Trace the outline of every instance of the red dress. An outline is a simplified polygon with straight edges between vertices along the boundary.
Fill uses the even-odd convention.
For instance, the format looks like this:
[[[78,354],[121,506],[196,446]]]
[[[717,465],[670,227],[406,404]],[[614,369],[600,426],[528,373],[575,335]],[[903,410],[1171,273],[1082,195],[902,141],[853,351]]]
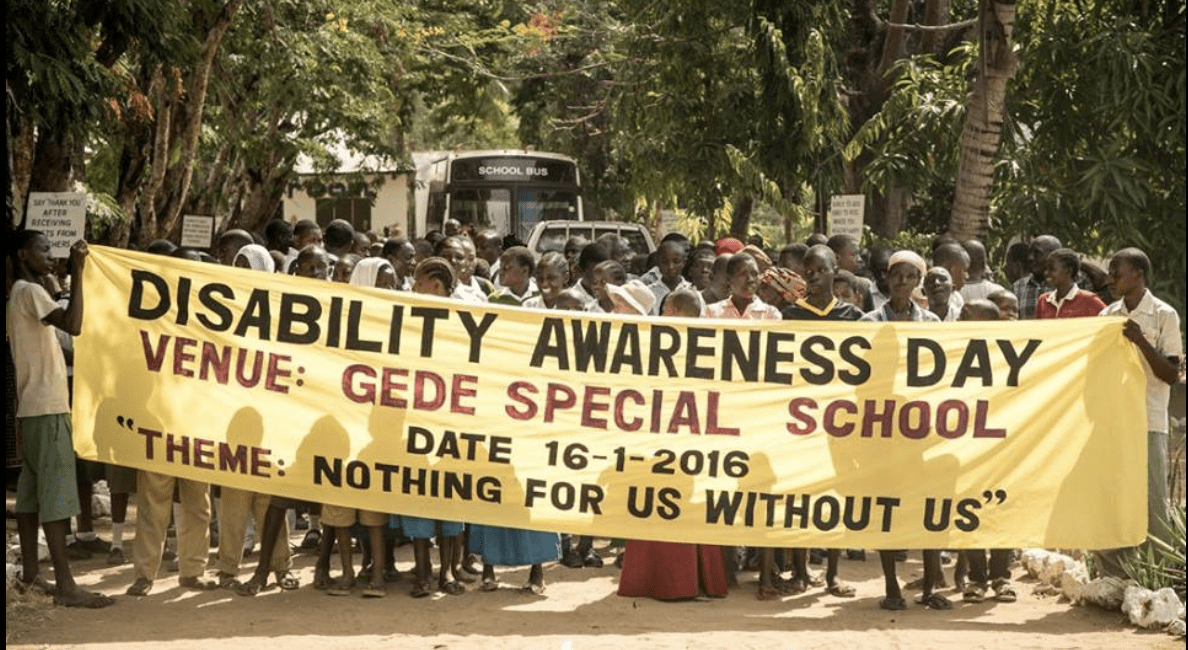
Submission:
[[[716,546],[662,542],[628,540],[626,544],[624,561],[617,595],[629,597],[649,597],[661,600],[672,600],[694,598],[703,593],[710,596],[723,597],[727,595],[728,589],[720,548]]]

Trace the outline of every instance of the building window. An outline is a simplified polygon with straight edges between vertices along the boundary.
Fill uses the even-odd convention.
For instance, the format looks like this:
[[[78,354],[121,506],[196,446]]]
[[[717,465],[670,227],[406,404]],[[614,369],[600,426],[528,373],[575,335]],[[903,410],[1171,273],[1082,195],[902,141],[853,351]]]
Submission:
[[[316,221],[324,229],[332,220],[341,219],[348,221],[357,232],[369,232],[371,228],[372,198],[363,198],[336,197],[338,198],[321,198],[316,200]]]

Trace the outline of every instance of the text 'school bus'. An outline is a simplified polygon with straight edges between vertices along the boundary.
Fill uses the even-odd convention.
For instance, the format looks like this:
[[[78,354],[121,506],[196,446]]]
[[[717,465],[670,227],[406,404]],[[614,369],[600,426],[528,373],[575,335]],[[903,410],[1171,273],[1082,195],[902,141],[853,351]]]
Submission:
[[[526,241],[535,224],[547,220],[583,220],[583,213],[580,178],[576,163],[572,158],[559,154],[518,150],[500,150],[453,153],[433,163],[430,168],[426,221],[426,229],[441,229],[446,218],[453,218],[477,231],[487,226],[502,234],[514,233],[522,241]]]

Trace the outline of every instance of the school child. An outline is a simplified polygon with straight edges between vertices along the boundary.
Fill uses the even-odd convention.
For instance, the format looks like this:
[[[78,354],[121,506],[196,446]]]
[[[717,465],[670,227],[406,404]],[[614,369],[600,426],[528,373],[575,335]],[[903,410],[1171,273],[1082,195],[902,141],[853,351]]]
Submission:
[[[1003,289],[992,292],[986,298],[998,307],[1002,320],[1014,321],[1019,319],[1019,309],[1018,300],[1014,293],[1008,290]]]
[[[1036,319],[1093,317],[1099,315],[1106,306],[1098,296],[1077,286],[1076,281],[1081,269],[1081,258],[1076,252],[1066,248],[1061,248],[1050,253],[1045,263],[1047,283],[1053,287],[1052,291],[1041,294],[1037,301]]]
[[[658,278],[646,286],[655,294],[653,314],[659,314],[659,307],[665,296],[676,290],[693,286],[682,276],[687,260],[687,243],[674,239],[670,239],[663,242],[658,250],[657,268]]]
[[[469,534],[469,551],[482,557],[483,564],[480,590],[493,591],[498,588],[494,565],[515,566],[530,565],[528,582],[520,589],[524,592],[539,595],[545,592],[545,577],[543,563],[561,558],[561,542],[559,533],[519,529],[471,523]],[[505,251],[501,259],[502,265],[501,276],[510,279],[504,282],[504,288],[515,293],[516,287],[512,282],[525,283],[518,271],[509,277],[508,272],[526,262],[522,259],[517,259],[516,252],[519,248],[526,252],[528,248],[514,247]],[[549,290],[558,292],[563,285],[561,274],[546,274],[551,285]],[[555,254],[548,263],[560,269],[564,268],[564,257]],[[529,299],[523,306],[528,307],[534,299]],[[650,292],[641,285],[641,289],[651,296]],[[536,306],[543,306],[542,300]]]
[[[684,271],[684,275],[699,293],[708,288],[712,279],[713,265],[716,257],[712,245],[703,244],[695,248],[690,255]]]
[[[609,255],[602,245],[595,243],[591,243],[582,248],[578,256],[578,277],[572,288],[582,299],[585,310],[594,312],[592,308],[597,302],[596,290],[594,286],[596,269],[599,264],[609,260]]]
[[[839,299],[834,295],[835,279],[838,272],[835,253],[830,247],[818,245],[808,249],[803,260],[807,295],[784,309],[781,313],[784,320],[797,320],[856,321],[863,315],[860,309],[851,303]],[[840,549],[827,549],[826,587],[827,593],[840,597],[854,597],[854,588],[838,581],[838,570],[840,555]],[[813,581],[807,569],[807,549],[792,549],[792,565],[791,592],[798,593],[805,591]]]
[[[335,283],[348,284],[356,264],[362,259],[354,253],[348,253],[339,257],[333,265],[330,280]]]
[[[902,250],[890,255],[887,280],[889,291],[888,299],[882,307],[864,315],[860,320],[866,322],[940,322],[936,315],[918,306],[912,298],[926,269],[924,259],[913,251]],[[934,590],[943,583],[940,550],[924,550],[924,568],[923,591],[919,601],[932,609],[950,609],[952,604],[946,598]],[[906,609],[906,603],[896,576],[896,559],[899,552],[882,549],[879,553],[885,584],[885,596],[879,603],[880,608],[893,611]]]
[[[724,300],[730,295],[730,279],[726,267],[734,253],[719,253],[712,263],[709,286],[701,291],[704,304],[710,304]]]
[[[727,298],[707,305],[703,316],[713,318],[729,318],[749,320],[781,320],[780,312],[773,307],[761,301],[756,294],[758,287],[760,274],[757,263],[749,254],[740,252],[731,256],[725,264],[724,272],[729,281],[729,294]],[[756,595],[761,601],[780,597],[773,583],[774,549],[763,549],[761,559],[761,570],[759,578],[759,589]]]
[[[540,293],[524,302],[523,306],[532,308],[555,309],[557,299],[569,284],[569,264],[562,253],[554,251],[549,251],[544,254],[536,265],[535,277]]]
[[[1125,248],[1114,254],[1109,263],[1112,295],[1118,299],[1100,313],[1104,316],[1121,316],[1127,318],[1122,334],[1140,351],[1147,376],[1146,402],[1147,408],[1148,489],[1147,494],[1148,536],[1167,541],[1171,534],[1168,525],[1168,407],[1171,385],[1179,380],[1179,369],[1183,351],[1180,336],[1180,319],[1174,308],[1154,296],[1148,287],[1151,264],[1146,254],[1137,248]],[[1095,552],[1096,564],[1103,575],[1124,577],[1123,560],[1130,549]]]
[[[995,601],[1006,603],[1017,601],[1017,595],[1011,583],[1010,566],[1012,549],[989,549],[989,564],[987,564],[987,551],[983,549],[967,549],[962,552],[968,566],[969,582],[960,586],[963,601],[976,603],[984,601],[989,589],[993,589]],[[975,299],[965,304],[960,315],[959,321],[992,321],[1001,319],[1001,312],[995,304],[985,299]],[[955,578],[955,582],[961,583],[960,578]]]
[[[596,313],[612,313],[614,308],[613,302],[607,290],[609,284],[622,285],[627,281],[627,274],[625,268],[618,262],[614,260],[607,260],[600,263],[594,268],[593,277],[593,288],[595,301],[587,310]]]
[[[995,283],[988,278],[989,270],[987,266],[987,257],[984,245],[979,240],[972,240],[961,243],[969,258],[968,271],[967,269],[968,278],[959,291],[964,301],[988,298],[990,294],[996,291],[1003,290],[1002,286]]]
[[[901,250],[893,254],[889,261],[887,280],[889,291],[888,299],[882,307],[865,314],[861,320],[872,322],[909,321],[922,322],[940,322],[938,316],[918,306],[913,297],[926,270],[924,259],[913,251]]]
[[[16,372],[17,416],[22,436],[22,464],[17,489],[16,512],[22,560],[21,586],[53,594],[57,605],[94,608],[110,606],[114,601],[105,595],[85,591],[75,583],[69,564],[66,537],[72,517],[80,513],[64,357],[52,327],[57,327],[74,336],[80,335],[84,305],[82,275],[88,252],[86,243],[80,240],[71,247],[71,298],[69,306],[63,309],[44,288],[41,280],[53,271],[53,258],[49,240],[39,231],[26,230],[17,232],[10,260],[17,275],[6,306],[6,329]],[[41,521],[54,570],[56,587],[52,587],[39,575],[37,525]]]
[[[659,600],[678,600],[695,598],[702,594],[718,598],[726,597],[728,590],[727,577],[720,548],[708,545],[632,540],[628,540],[622,556],[623,564],[617,594],[626,597],[650,597]],[[690,287],[676,290],[666,295],[661,313],[663,317],[697,318],[701,313],[700,296],[696,290]]]
[[[216,580],[223,589],[235,589],[238,585],[237,577],[241,560],[251,547],[247,542],[249,518],[253,519],[257,528],[262,530],[273,496],[221,485],[219,501],[220,529],[216,567]],[[292,571],[291,553],[289,548],[287,522],[282,521],[282,532],[277,536],[271,552],[270,562],[264,565],[275,573],[278,585],[285,589],[296,589],[300,583]],[[231,262],[233,266],[269,273],[274,271],[274,262],[267,249],[260,245],[250,244],[242,247],[234,255]]]
[[[330,273],[330,260],[327,252],[313,244],[302,249],[294,259],[290,267],[291,273],[299,277],[323,280],[328,280]]]
[[[500,257],[500,264],[498,274],[499,281],[497,289],[489,298],[489,302],[517,306],[521,306],[527,301],[537,296],[539,292],[534,285],[533,275],[535,271],[536,261],[531,251],[524,246],[514,246],[504,251]]]
[[[390,526],[402,528],[405,535],[413,539],[415,565],[414,572],[416,577],[410,595],[415,598],[428,597],[432,592],[431,586],[432,563],[430,557],[430,539],[436,538],[439,551],[438,589],[449,595],[459,595],[465,592],[455,560],[455,548],[463,531],[463,523],[431,519],[406,515],[392,516]],[[416,266],[413,278],[413,291],[420,294],[450,297],[455,287],[456,277],[450,264],[443,258],[429,257]]]
[[[211,504],[209,483],[175,477],[143,469],[137,472],[137,523],[132,556],[135,579],[125,592],[129,596],[146,596],[152,589],[166,552],[167,532],[171,519],[176,527],[177,555],[179,576],[178,583],[183,588],[201,591],[219,588],[219,583],[204,577],[210,545]],[[179,247],[170,257],[195,261],[202,261],[195,251]],[[175,492],[178,500],[174,503]]]
[[[463,235],[447,237],[440,242],[435,249],[435,255],[444,259],[450,263],[455,272],[457,281],[452,297],[465,302],[476,303],[486,303],[490,294],[494,289],[490,283],[479,279],[474,273],[477,256],[473,242],[467,237]]]
[[[834,275],[833,286],[833,294],[838,300],[849,304],[856,305],[859,299],[856,277],[850,271],[840,270]]]
[[[924,278],[923,285],[924,294],[927,300],[928,310],[934,314],[943,322],[951,322],[956,321],[960,313],[960,308],[964,303],[954,290],[954,284],[949,271],[943,267],[935,266],[928,270]],[[957,294],[957,304],[952,300]]]
[[[407,291],[412,290],[412,271],[415,266],[416,249],[408,240],[401,238],[393,238],[387,240],[382,247],[381,256],[391,264],[396,274],[396,290]]]
[[[738,318],[750,320],[780,320],[780,314],[775,308],[761,301],[756,294],[759,284],[760,273],[757,262],[748,253],[737,253],[726,263],[725,272],[729,280],[730,293],[728,298],[707,305],[705,316],[713,318]]]

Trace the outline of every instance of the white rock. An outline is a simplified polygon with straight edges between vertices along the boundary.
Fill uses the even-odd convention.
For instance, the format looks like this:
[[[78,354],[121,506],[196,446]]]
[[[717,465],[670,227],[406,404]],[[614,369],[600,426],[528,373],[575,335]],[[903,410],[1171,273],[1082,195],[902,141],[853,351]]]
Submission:
[[[1097,606],[1108,611],[1118,611],[1122,606],[1128,588],[1134,584],[1115,577],[1101,577],[1085,583],[1070,599],[1076,604],[1089,604]]]
[[[1181,619],[1177,619],[1168,624],[1168,625],[1165,629],[1166,632],[1172,635],[1180,637],[1184,637],[1186,634],[1185,620]]]
[[[95,518],[107,518],[111,516],[111,499],[109,495],[94,493],[92,496],[92,516]]]
[[[1132,623],[1140,627],[1149,629],[1164,628],[1173,622],[1180,620],[1177,616],[1184,606],[1172,588],[1164,588],[1154,592],[1139,586],[1130,586],[1125,592],[1122,608]]]

